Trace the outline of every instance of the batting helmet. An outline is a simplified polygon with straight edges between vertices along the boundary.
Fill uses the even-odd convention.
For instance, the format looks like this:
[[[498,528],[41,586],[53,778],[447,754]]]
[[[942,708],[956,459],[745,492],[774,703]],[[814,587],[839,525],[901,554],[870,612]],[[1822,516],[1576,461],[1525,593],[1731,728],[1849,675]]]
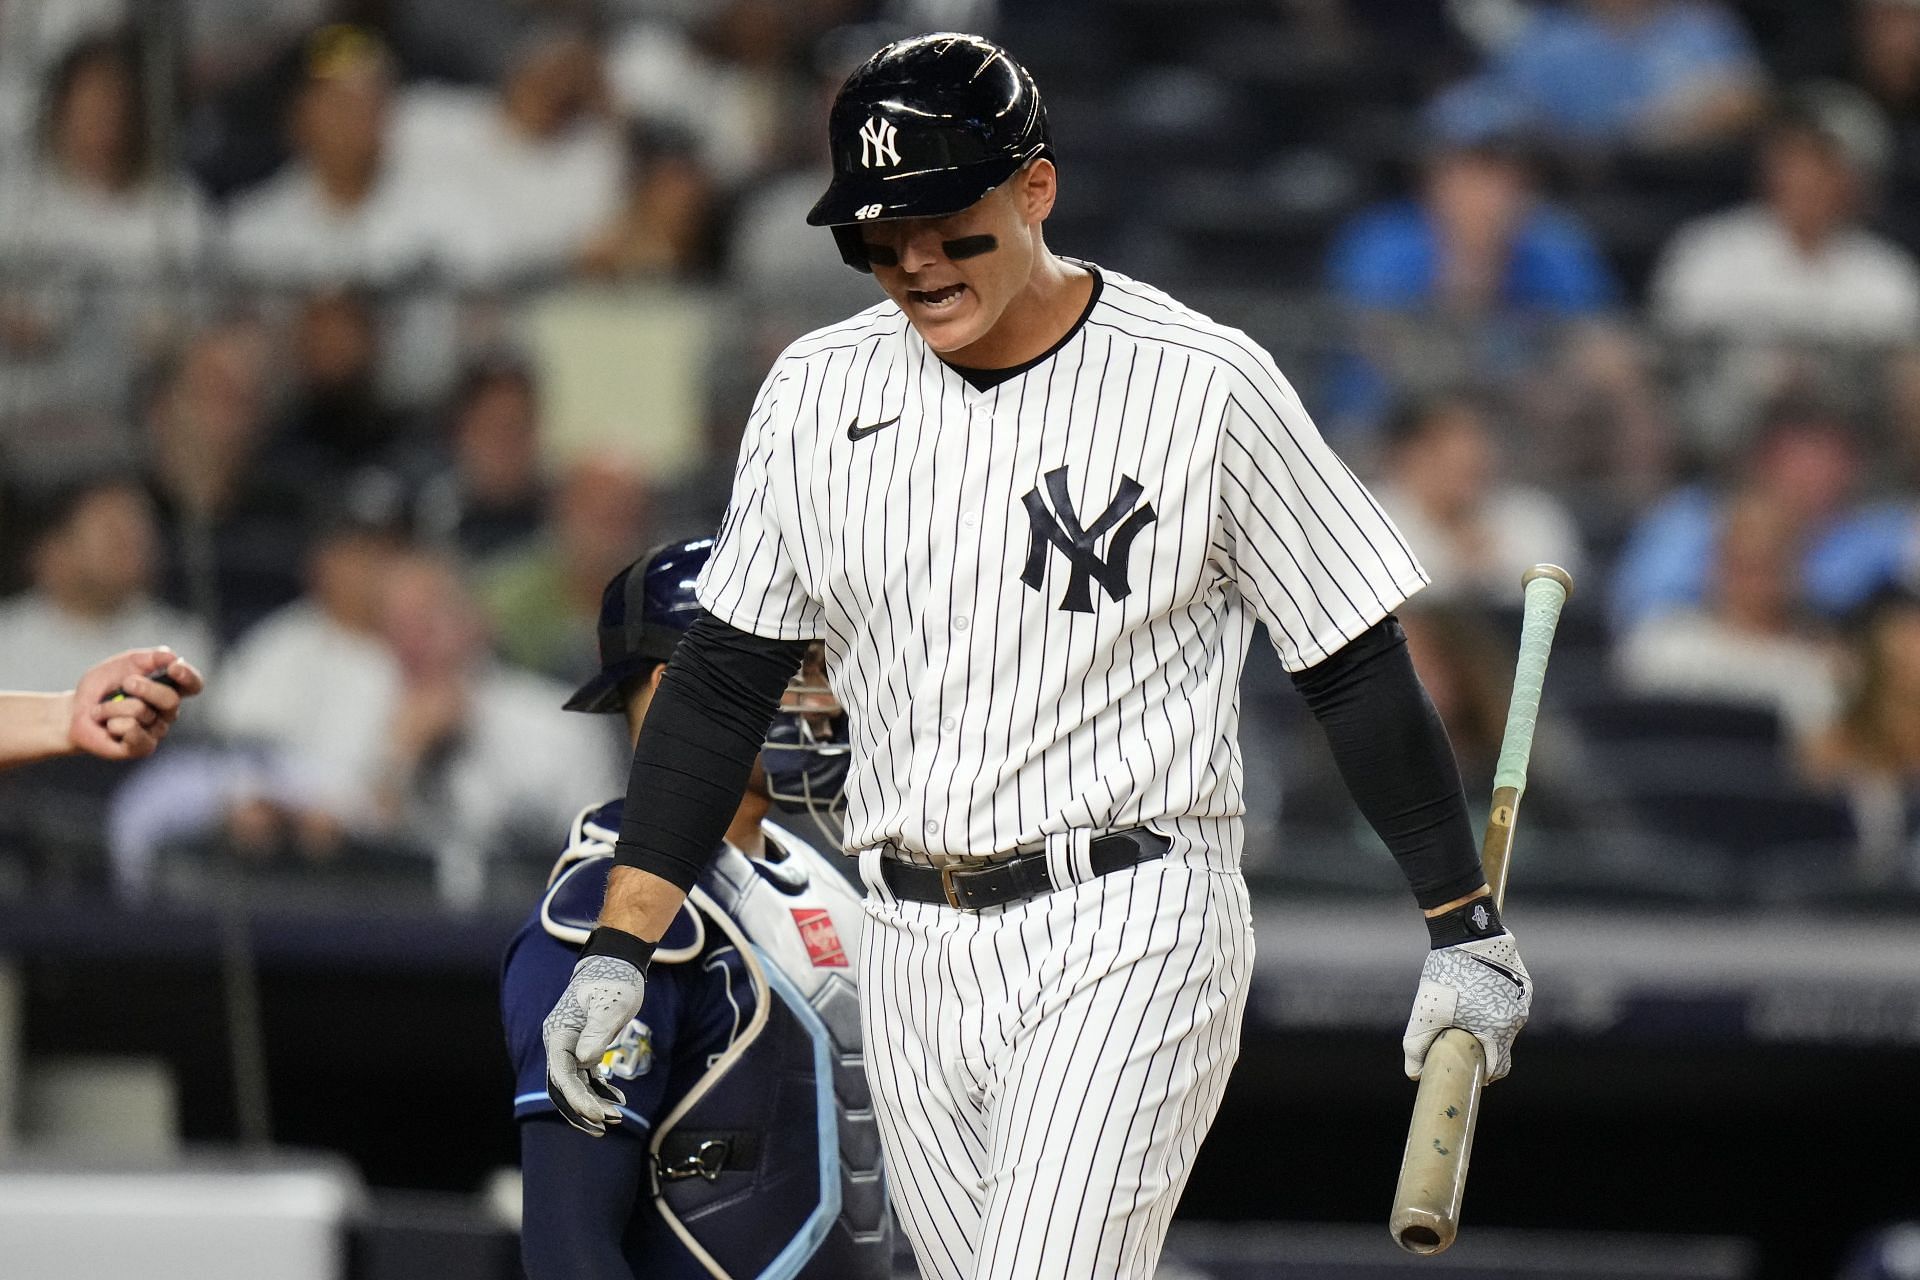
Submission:
[[[620,685],[655,664],[664,663],[702,610],[693,588],[710,555],[714,540],[704,538],[665,544],[620,571],[603,590],[598,627],[598,640],[601,669],[564,704],[565,710],[595,713],[619,713],[625,711]]]
[[[828,123],[833,175],[828,189],[808,214],[809,225],[832,227],[844,261],[862,271],[871,270],[856,226],[868,221],[949,215],[972,205],[1035,158],[1052,154],[1045,110],[1032,75],[1001,47],[979,36],[938,32],[895,42],[879,50],[848,79],[835,100]]]

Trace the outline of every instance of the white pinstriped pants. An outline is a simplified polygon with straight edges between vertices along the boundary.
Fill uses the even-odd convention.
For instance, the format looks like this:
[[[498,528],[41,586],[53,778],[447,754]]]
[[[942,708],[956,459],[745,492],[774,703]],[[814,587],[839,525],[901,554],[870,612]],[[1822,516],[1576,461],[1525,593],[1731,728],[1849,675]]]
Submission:
[[[1248,897],[1241,875],[1158,860],[982,914],[893,899],[878,882],[876,852],[861,863],[869,892],[859,974],[867,1064],[894,1203],[927,1280],[1150,1280],[1194,1156],[1218,1109],[1239,1042],[1254,947]]]

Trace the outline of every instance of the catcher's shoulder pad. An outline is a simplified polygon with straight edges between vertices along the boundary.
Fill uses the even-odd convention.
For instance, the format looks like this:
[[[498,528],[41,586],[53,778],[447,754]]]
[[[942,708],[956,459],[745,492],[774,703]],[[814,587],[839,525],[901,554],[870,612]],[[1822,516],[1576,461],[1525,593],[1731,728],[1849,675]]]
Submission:
[[[612,867],[622,801],[616,800],[583,810],[574,821],[568,843],[554,867],[540,905],[540,918],[543,929],[552,937],[576,947],[583,946],[598,920]],[[656,948],[653,964],[681,964],[699,955],[705,946],[706,928],[694,907],[684,903]]]

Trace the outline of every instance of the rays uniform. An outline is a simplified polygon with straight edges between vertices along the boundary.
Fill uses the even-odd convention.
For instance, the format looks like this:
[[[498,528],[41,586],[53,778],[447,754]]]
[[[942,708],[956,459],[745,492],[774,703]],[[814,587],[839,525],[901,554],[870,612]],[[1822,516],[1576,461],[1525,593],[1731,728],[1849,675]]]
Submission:
[[[739,630],[781,639],[824,636],[830,682],[847,710],[853,745],[845,831],[869,891],[860,963],[868,1067],[898,1210],[925,1274],[938,1277],[1147,1275],[1235,1058],[1253,951],[1241,856],[1238,679],[1256,621],[1264,622],[1288,670],[1311,668],[1386,618],[1426,577],[1388,519],[1328,446],[1267,354],[1246,337],[1121,274],[1085,264],[1097,276],[1086,312],[1056,347],[1024,367],[975,377],[942,363],[890,301],[800,340],[781,356],[763,385],[745,437],[731,506],[697,592],[707,611]]]
[[[548,1096],[540,1024],[568,979],[604,894],[622,801],[582,813],[540,904],[509,946],[502,979],[503,1016],[516,1075],[515,1117],[522,1122],[525,1158],[540,1159],[534,1138],[566,1144],[561,1185],[535,1195],[529,1171],[528,1233],[573,1233],[574,1240],[534,1241],[528,1259],[546,1258],[574,1280],[881,1280],[890,1274],[891,1240],[875,1129],[864,1079],[851,959],[862,924],[857,894],[808,843],[774,822],[763,823],[770,855],[759,859],[725,847],[662,941],[646,1000],[602,1065],[625,1095],[624,1123],[598,1143],[562,1125]]]

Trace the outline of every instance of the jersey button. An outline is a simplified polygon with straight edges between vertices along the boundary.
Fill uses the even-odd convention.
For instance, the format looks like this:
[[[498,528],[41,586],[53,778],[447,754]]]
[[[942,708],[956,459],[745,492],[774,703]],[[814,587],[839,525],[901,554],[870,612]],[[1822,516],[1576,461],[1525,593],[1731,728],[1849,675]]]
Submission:
[[[966,615],[957,615],[953,620],[953,628],[957,631],[963,631],[967,630],[970,624],[970,618]]]
[[[939,834],[940,824],[936,821],[930,820],[924,823],[924,830],[927,835],[932,836]]]
[[[963,514],[961,518],[962,525],[970,528],[975,526],[977,522],[977,517],[976,513],[970,511]]]
[[[957,721],[955,717],[951,716],[947,716],[940,721],[940,728],[943,733],[951,734],[957,729]]]

